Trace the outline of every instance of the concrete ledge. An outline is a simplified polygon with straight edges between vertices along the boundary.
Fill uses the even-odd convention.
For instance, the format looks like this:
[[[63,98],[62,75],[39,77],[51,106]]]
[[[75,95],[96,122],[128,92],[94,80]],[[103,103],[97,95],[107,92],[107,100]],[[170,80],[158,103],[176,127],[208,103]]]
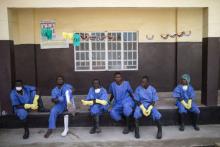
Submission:
[[[212,107],[200,107],[201,113],[199,123],[202,124],[220,124],[220,106],[214,106]],[[75,115],[77,116],[71,116],[71,119],[70,126],[75,126],[80,127],[91,126],[92,124],[92,120],[88,111],[80,111]],[[176,108],[170,109],[165,108],[167,109],[159,109],[160,113],[162,114],[162,118],[161,121],[163,125],[177,125],[178,123],[179,118],[178,113]],[[46,128],[48,125],[49,112],[45,112],[47,113],[32,113],[29,115],[30,127],[42,127]],[[15,115],[9,115],[5,116],[1,116],[0,119],[0,128],[17,128],[21,127],[21,125]],[[105,113],[101,119],[101,125],[104,126],[118,126],[122,125],[123,121],[118,123],[115,123],[110,117],[108,113]],[[141,125],[147,126],[150,125],[154,125],[154,122],[150,119],[152,118],[144,118],[140,121]],[[63,114],[58,117],[57,122],[57,126],[63,126]],[[185,121],[186,124],[191,124],[191,122],[190,115],[189,114]]]

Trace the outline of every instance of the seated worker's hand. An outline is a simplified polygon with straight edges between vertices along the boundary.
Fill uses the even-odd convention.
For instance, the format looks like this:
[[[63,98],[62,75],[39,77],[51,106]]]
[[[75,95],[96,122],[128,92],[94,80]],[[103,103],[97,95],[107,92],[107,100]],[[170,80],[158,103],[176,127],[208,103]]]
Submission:
[[[72,105],[70,102],[68,103],[67,104],[67,108],[68,110],[71,109]]]
[[[37,110],[38,109],[38,105],[36,105],[32,104],[31,107],[32,110]]]
[[[88,101],[86,100],[81,100],[82,104],[85,105],[89,105],[90,106],[94,104],[93,100]]]
[[[191,109],[192,105],[192,99],[189,99],[187,105],[187,109]]]
[[[36,110],[38,109],[38,106],[33,104],[25,104],[24,107],[25,109],[29,109]]]
[[[102,105],[107,105],[108,103],[108,102],[104,100],[96,99],[95,102]]]
[[[51,101],[56,104],[59,103],[59,102],[58,98],[52,98],[52,100]]]
[[[189,107],[187,103],[183,100],[181,100],[181,104],[187,109],[189,109]]]
[[[40,97],[39,95],[35,95],[33,102],[33,104],[38,106],[38,101]]]
[[[147,115],[149,116],[150,115],[153,108],[153,107],[154,106],[150,105],[147,110]]]
[[[143,104],[142,104],[139,106],[142,111],[142,112],[146,117],[150,115],[147,113],[147,109],[145,108]]]
[[[76,110],[76,109],[75,105],[70,102],[68,103],[67,104],[67,108],[68,112],[72,114],[74,116],[75,116]]]
[[[32,104],[24,104],[24,108],[26,109],[30,109]]]

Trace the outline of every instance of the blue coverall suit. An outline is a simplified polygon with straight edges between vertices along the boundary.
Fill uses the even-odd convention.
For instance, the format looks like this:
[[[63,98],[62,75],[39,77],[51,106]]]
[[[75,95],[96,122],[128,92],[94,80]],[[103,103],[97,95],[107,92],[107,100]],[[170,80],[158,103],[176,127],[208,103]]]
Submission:
[[[63,86],[59,89],[56,85],[56,87],[52,89],[51,96],[52,99],[56,99],[56,98],[60,101],[54,105],[50,112],[49,121],[49,129],[55,129],[56,127],[56,122],[57,116],[65,111],[67,106],[66,98],[65,94],[67,90],[71,92],[69,92],[70,94],[70,98],[73,99],[72,91],[73,87],[69,84],[63,84]]]
[[[26,85],[24,85],[22,89],[23,93],[21,96],[19,93],[17,93],[16,89],[13,89],[11,92],[10,96],[13,108],[14,111],[17,117],[21,120],[25,120],[27,118],[28,114],[27,110],[26,110],[23,108],[16,108],[15,106],[17,105],[32,104],[36,93],[36,88],[32,86]]]
[[[153,86],[149,85],[146,89],[140,85],[140,86],[137,87],[135,91],[135,99],[136,101],[141,103],[142,104],[143,104],[146,109],[153,103],[154,103],[158,100],[158,96],[156,90]],[[154,107],[153,108],[151,111],[151,114],[150,114],[154,121],[156,121],[160,119],[161,117],[161,115],[159,111]],[[136,119],[140,119],[143,115],[143,113],[139,106],[137,106],[134,113],[134,118]]]
[[[185,92],[183,89],[181,84],[179,85],[174,89],[173,93],[173,97],[176,98],[176,106],[178,107],[178,111],[180,114],[185,113],[187,113],[187,110],[180,101],[182,98],[185,102],[189,102],[187,101],[191,98],[193,100],[195,99],[195,92],[192,86],[190,85],[189,85],[187,90]],[[192,100],[192,105],[191,109],[188,110],[188,111],[198,114],[200,113],[200,111],[198,107],[194,101],[193,102]]]
[[[133,91],[128,81],[124,81],[119,85],[115,83],[117,82],[112,82],[109,88],[109,92],[114,95],[114,101],[113,106],[110,112],[110,116],[111,116],[113,120],[118,121],[120,121],[123,114],[126,117],[128,117],[132,115],[134,104],[134,102],[131,97],[130,94],[133,94]]]
[[[92,86],[89,90],[89,92],[86,98],[86,100],[93,100],[97,99],[104,100],[108,102],[108,95],[106,89],[105,90],[102,86],[100,89],[101,89],[99,93],[95,93],[95,90]],[[97,116],[97,115],[99,116],[103,114],[104,111],[105,113],[108,109],[109,105],[94,104],[90,106],[90,112],[92,116]]]

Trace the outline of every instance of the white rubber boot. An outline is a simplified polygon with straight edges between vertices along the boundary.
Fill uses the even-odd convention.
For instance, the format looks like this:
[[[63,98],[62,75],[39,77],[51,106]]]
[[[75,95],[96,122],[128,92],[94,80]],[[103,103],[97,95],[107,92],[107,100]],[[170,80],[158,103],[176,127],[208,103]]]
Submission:
[[[69,115],[65,115],[64,118],[64,130],[61,134],[61,136],[65,137],[68,133],[69,129],[68,125],[69,123]]]

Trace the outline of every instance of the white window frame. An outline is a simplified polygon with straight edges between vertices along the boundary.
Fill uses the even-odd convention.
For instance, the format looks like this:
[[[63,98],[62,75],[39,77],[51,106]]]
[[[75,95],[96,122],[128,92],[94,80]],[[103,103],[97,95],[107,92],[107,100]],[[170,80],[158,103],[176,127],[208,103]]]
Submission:
[[[89,69],[87,70],[77,69],[76,62],[76,52],[87,52],[85,51],[76,51],[76,49],[74,46],[74,68],[75,72],[82,72],[95,71],[93,72],[100,71],[134,71],[138,70],[139,63],[138,60],[139,51],[138,47],[139,37],[139,32],[137,31],[107,31],[109,32],[103,31],[97,31],[95,32],[78,32],[81,33],[87,33],[91,36],[92,33],[105,33],[105,37],[106,35],[107,37],[108,33],[121,33],[121,69],[109,69],[108,66],[109,59],[108,58],[108,39],[105,39],[105,69],[92,69],[92,41],[93,40],[89,39],[89,51],[88,49],[89,55]],[[135,41],[124,41],[124,37],[123,33],[126,33],[124,32],[128,33],[132,33],[136,32],[136,68],[129,69],[125,69],[124,66],[124,60],[125,62],[124,55],[124,42],[129,42],[133,43]],[[133,58],[132,56],[132,60],[133,62]],[[133,44],[132,45],[133,47]]]

